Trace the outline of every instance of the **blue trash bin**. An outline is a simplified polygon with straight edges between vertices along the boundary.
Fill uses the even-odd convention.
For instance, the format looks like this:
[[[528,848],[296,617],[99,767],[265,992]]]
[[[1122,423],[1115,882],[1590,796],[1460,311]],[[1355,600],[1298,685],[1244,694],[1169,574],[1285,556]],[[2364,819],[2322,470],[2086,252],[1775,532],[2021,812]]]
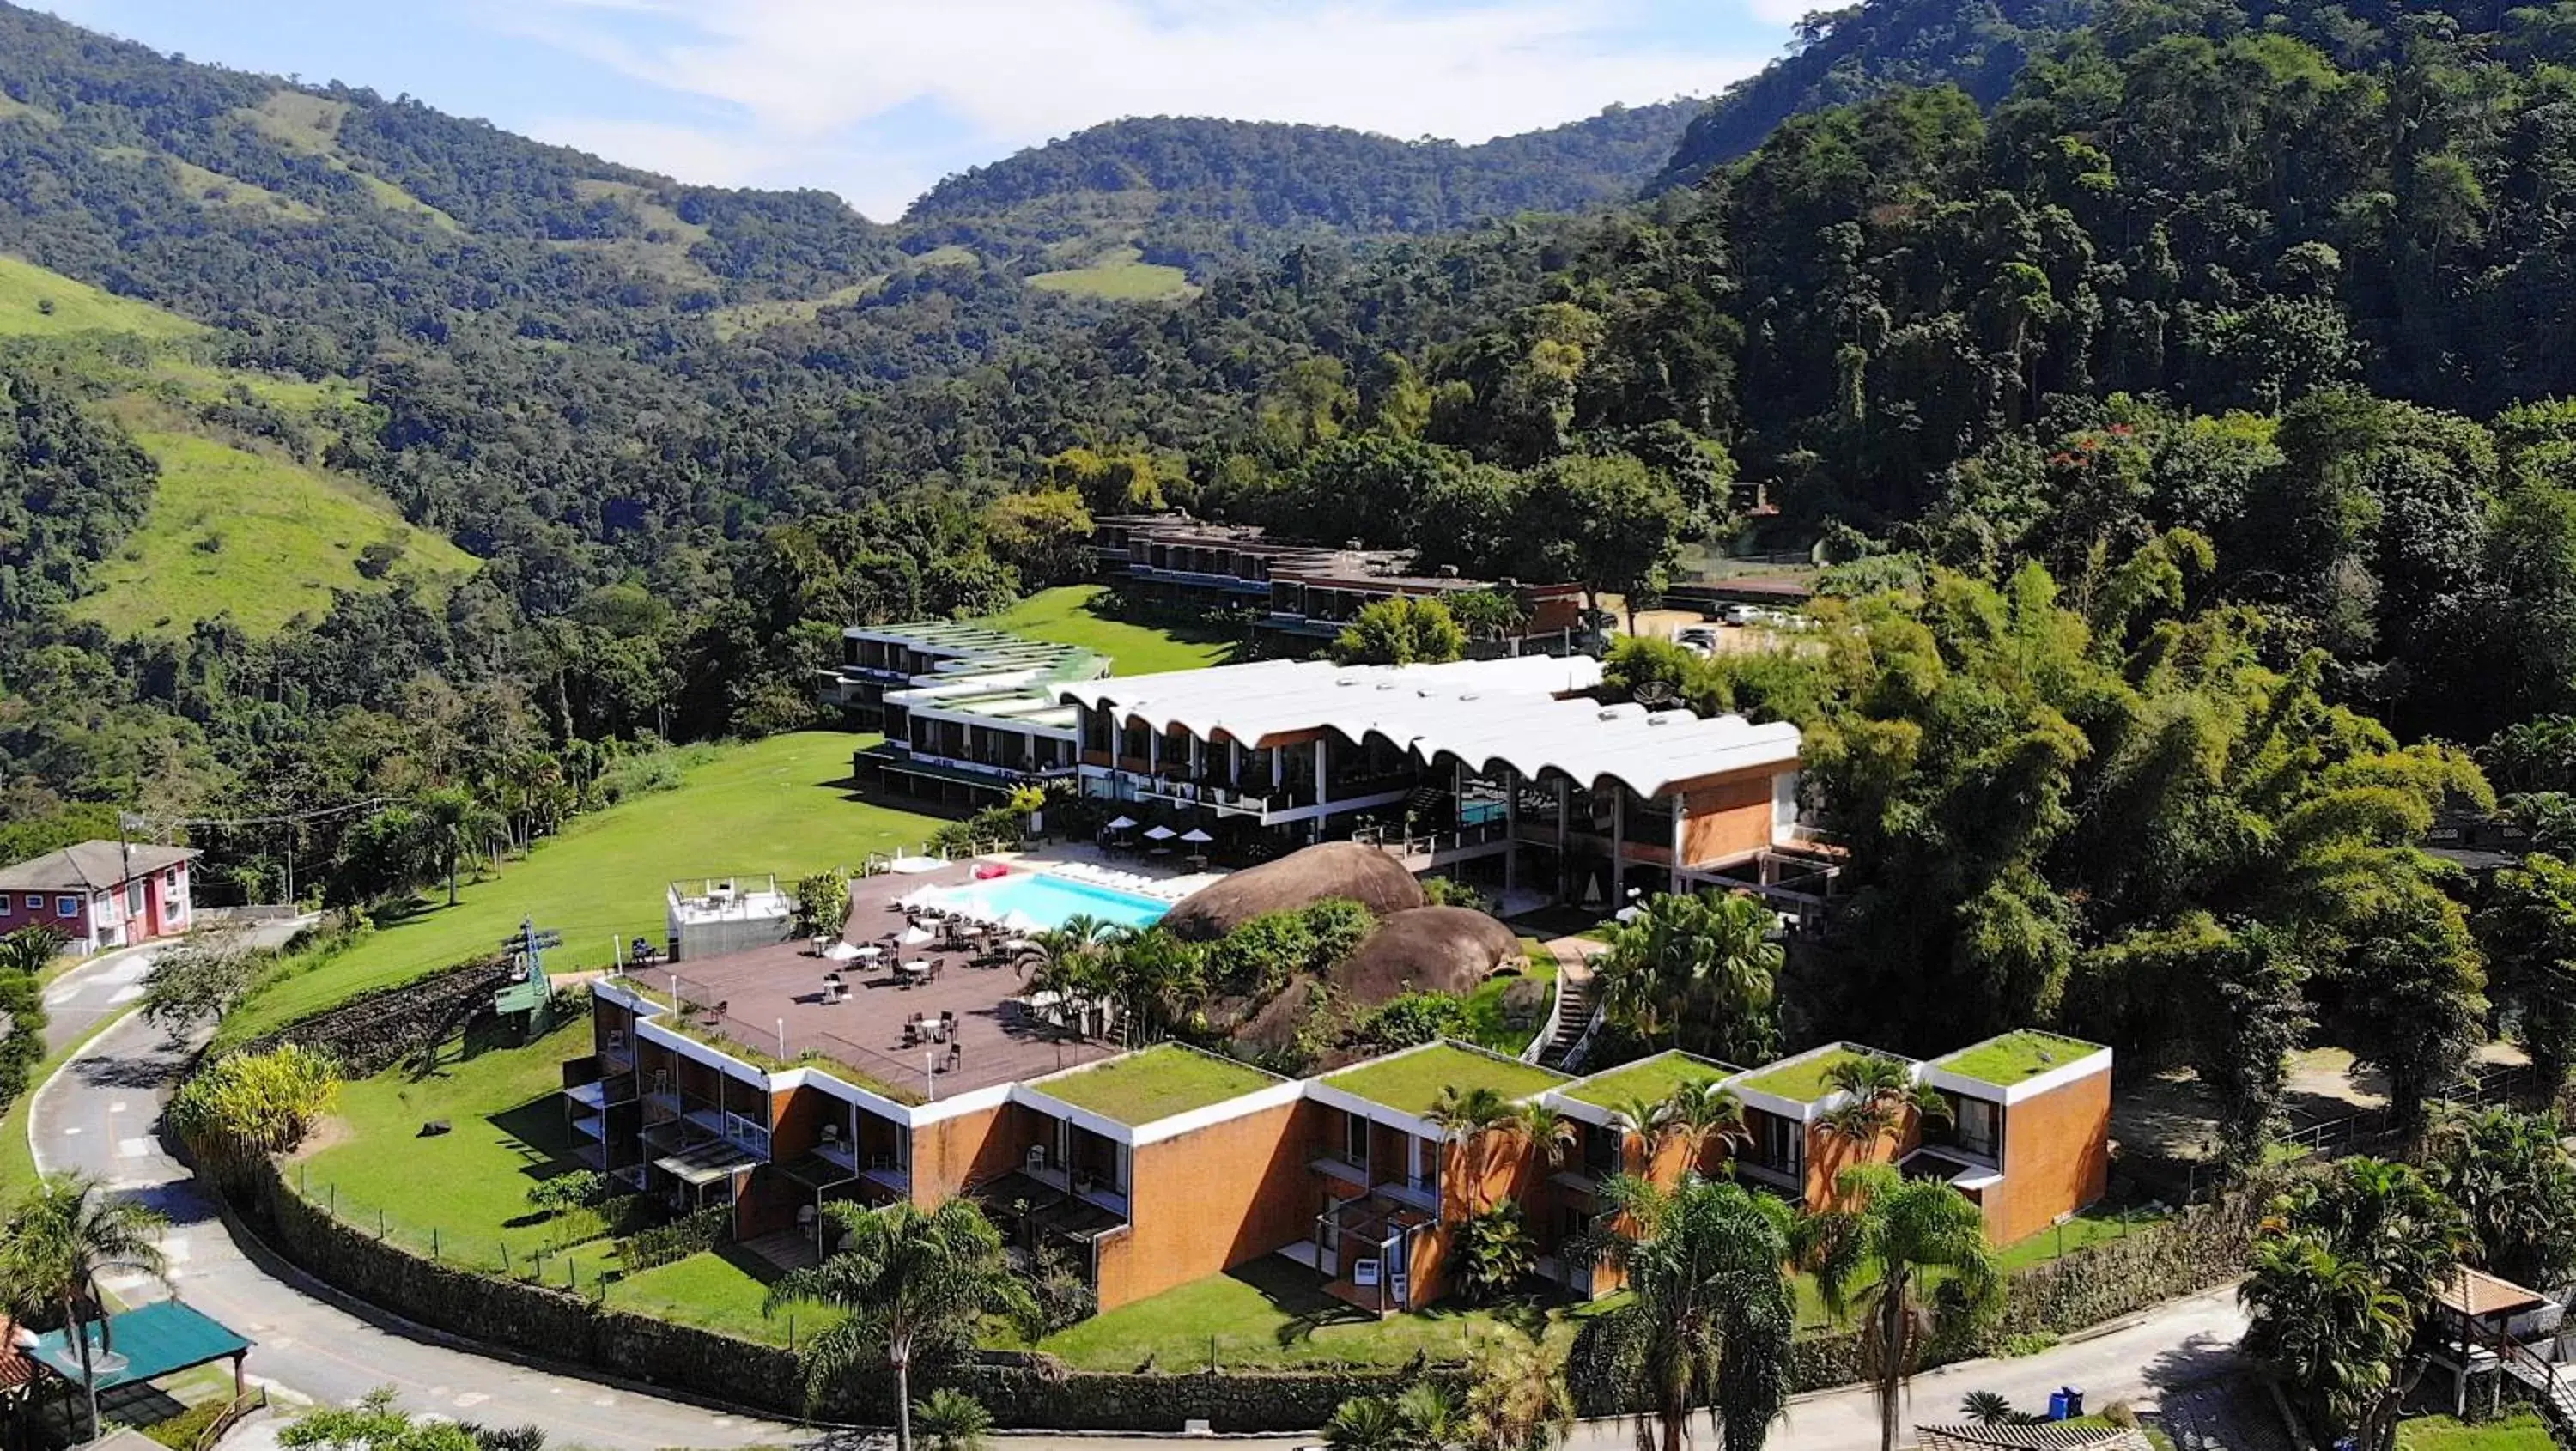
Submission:
[[[2061,1388],[2051,1393],[2048,1405],[2047,1419],[2052,1422],[2069,1419],[2068,1403],[2065,1390]]]

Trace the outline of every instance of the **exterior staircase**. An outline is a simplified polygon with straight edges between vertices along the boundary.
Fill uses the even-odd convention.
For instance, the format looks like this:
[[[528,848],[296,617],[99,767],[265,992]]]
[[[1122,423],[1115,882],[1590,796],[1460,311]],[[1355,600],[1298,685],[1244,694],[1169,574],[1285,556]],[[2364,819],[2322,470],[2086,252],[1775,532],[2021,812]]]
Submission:
[[[2576,1433],[2576,1378],[2567,1369],[2525,1353],[2504,1356],[2501,1363],[2504,1372],[2529,1389],[2538,1403],[2557,1443],[2564,1447]]]
[[[1561,1071],[1572,1052],[1591,1029],[1597,1005],[1595,985],[1590,970],[1577,964],[1560,962],[1559,1012],[1554,1035],[1542,1048],[1536,1061],[1540,1066]]]

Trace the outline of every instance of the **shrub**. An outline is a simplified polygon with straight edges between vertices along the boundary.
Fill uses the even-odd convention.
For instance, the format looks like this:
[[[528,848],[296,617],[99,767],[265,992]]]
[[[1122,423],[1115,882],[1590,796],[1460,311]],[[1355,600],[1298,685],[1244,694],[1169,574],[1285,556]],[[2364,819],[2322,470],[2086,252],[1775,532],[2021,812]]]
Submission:
[[[1206,960],[1209,980],[1232,990],[1261,997],[1275,992],[1297,973],[1305,971],[1316,955],[1316,938],[1303,912],[1292,910],[1264,914],[1248,919],[1209,947]]]
[[[1308,964],[1311,970],[1320,973],[1343,961],[1376,929],[1376,918],[1358,902],[1342,898],[1329,898],[1311,904],[1304,909],[1305,923],[1314,940],[1313,955]]]
[[[1458,1244],[1462,1288],[1471,1302],[1488,1303],[1513,1292],[1535,1271],[1537,1254],[1518,1203],[1507,1201],[1468,1219],[1460,1230]]]
[[[606,1176],[598,1171],[583,1170],[552,1176],[538,1181],[529,1188],[526,1197],[530,1207],[551,1215],[573,1209],[596,1205],[607,1199],[610,1186]]]
[[[1392,1049],[1430,1042],[1438,1038],[1467,1035],[1470,1014],[1464,1001],[1453,995],[1430,992],[1406,992],[1377,1007],[1353,1033],[1359,1041]]]
[[[1031,1288],[1045,1332],[1051,1334],[1091,1317],[1097,1310],[1096,1292],[1085,1281],[1066,1253],[1051,1243],[1041,1243],[1034,1258]]]
[[[1006,804],[982,809],[963,820],[944,823],[932,835],[928,844],[932,850],[952,857],[966,855],[997,843],[1006,847],[1019,845],[1025,838],[1026,815]]]
[[[993,1415],[979,1402],[963,1392],[943,1387],[913,1404],[912,1421],[917,1443],[927,1451],[983,1451],[994,1424]]]
[[[191,1405],[175,1415],[143,1428],[144,1434],[152,1440],[175,1451],[193,1451],[197,1441],[231,1405],[229,1401],[218,1399]]]
[[[714,759],[718,753],[713,745],[695,744],[687,746],[663,746],[617,758],[601,770],[594,787],[602,805],[614,805],[625,800],[680,788],[688,771]]]
[[[341,1084],[337,1067],[331,1056],[292,1042],[262,1052],[230,1054],[190,1078],[170,1103],[167,1116],[172,1129],[218,1182],[234,1182],[260,1159],[294,1149],[329,1108]]]
[[[727,1206],[719,1205],[700,1210],[672,1222],[649,1228],[617,1240],[614,1246],[622,1272],[629,1275],[674,1262],[715,1247],[722,1242],[733,1211]]]

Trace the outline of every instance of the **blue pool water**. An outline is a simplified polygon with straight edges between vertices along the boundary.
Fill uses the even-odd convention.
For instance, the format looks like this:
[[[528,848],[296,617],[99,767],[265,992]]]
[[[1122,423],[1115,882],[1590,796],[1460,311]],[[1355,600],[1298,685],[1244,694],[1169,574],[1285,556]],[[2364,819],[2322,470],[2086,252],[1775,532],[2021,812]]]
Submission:
[[[947,902],[972,906],[988,917],[997,918],[1005,912],[1019,912],[1048,928],[1060,927],[1066,920],[1083,915],[1120,926],[1140,929],[1156,922],[1168,911],[1168,902],[1049,875],[1014,872],[1008,876],[964,884],[941,894]]]

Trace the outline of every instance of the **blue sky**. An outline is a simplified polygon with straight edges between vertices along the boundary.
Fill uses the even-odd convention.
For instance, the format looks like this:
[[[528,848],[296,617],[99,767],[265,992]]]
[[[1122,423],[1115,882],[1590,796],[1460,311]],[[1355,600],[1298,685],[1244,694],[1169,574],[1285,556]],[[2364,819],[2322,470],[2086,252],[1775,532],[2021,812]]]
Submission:
[[[51,0],[64,17],[202,61],[369,86],[697,183],[831,189],[883,221],[939,177],[1098,122],[1134,114],[1202,114],[1348,125],[1400,135],[1478,140],[1579,118],[1608,104],[1712,93],[1777,53],[1806,0],[365,0]]]

